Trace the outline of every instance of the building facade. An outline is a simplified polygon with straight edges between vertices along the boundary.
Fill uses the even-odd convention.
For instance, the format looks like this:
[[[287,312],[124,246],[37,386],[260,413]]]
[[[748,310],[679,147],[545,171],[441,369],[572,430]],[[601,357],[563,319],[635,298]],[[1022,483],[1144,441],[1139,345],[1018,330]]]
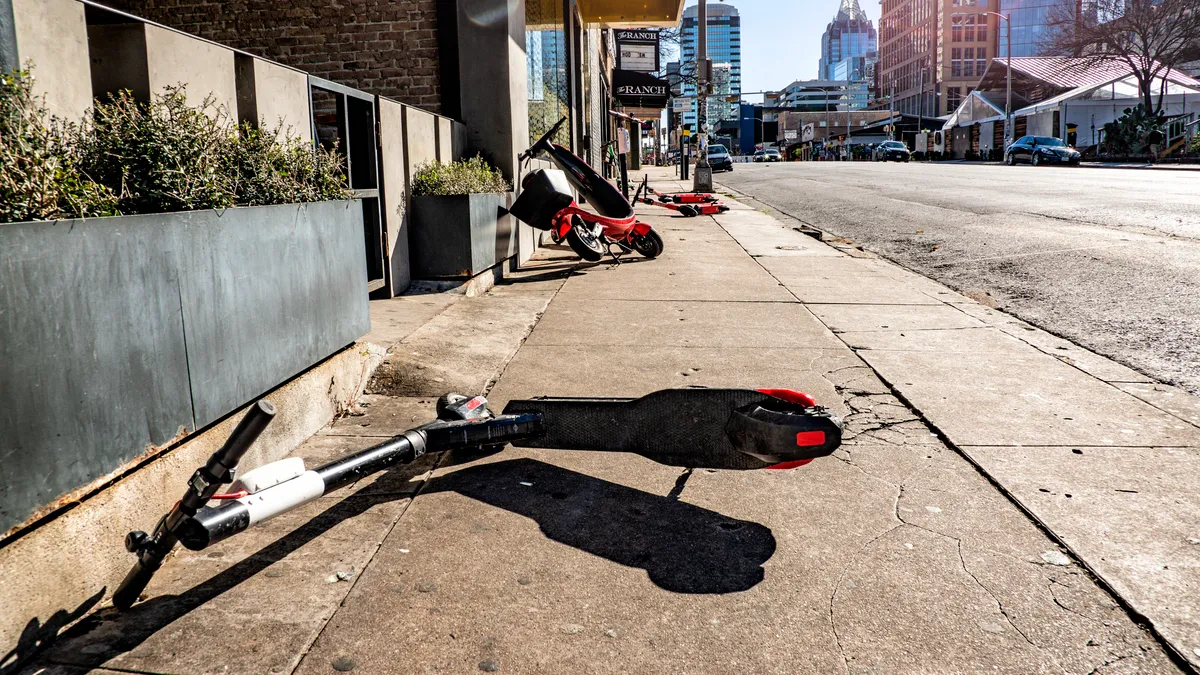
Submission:
[[[991,59],[996,57],[997,23],[987,12],[996,10],[998,0],[882,0],[879,61],[877,65],[881,101],[891,96],[895,111],[925,117],[941,117],[955,109],[977,84]]]
[[[707,7],[707,56],[715,64],[729,64],[729,95],[740,95],[742,90],[741,65],[741,20],[737,8],[729,4],[708,2]],[[685,8],[681,30],[681,64],[696,63],[697,43],[699,34],[698,7],[694,5]],[[736,104],[723,107],[720,119],[709,119],[709,123],[715,127],[720,120],[737,120]],[[695,81],[684,81],[683,86],[683,97],[694,98],[698,95]],[[693,112],[683,113],[683,123],[694,128],[697,121],[697,115],[693,105]]]
[[[857,0],[842,0],[839,10],[822,35],[822,55],[819,59],[817,79],[846,79],[836,74],[836,70],[840,67],[852,76],[858,72],[857,79],[866,79],[868,62],[872,62],[877,58],[878,36],[875,26],[862,9]]]
[[[996,11],[1010,17],[1009,22],[1000,21],[997,45],[997,57],[1004,58],[1007,54],[1007,40],[1011,22],[1012,57],[1030,57],[1044,55],[1047,51],[1046,40],[1049,36],[1051,22],[1064,10],[1073,11],[1076,3],[1059,0],[998,0],[999,7]]]
[[[863,80],[851,80],[848,84],[845,78],[840,80],[815,80],[795,81],[778,93],[776,101],[779,108],[799,112],[814,112],[855,110],[866,108],[870,101],[869,84]]]

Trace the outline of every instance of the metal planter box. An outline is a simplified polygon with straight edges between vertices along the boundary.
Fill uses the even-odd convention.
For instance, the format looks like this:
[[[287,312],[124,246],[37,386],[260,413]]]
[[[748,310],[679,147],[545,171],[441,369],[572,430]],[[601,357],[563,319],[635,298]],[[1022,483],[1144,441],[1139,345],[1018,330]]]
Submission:
[[[0,382],[0,534],[57,499],[206,426],[344,348],[370,330],[362,205],[358,200],[64,221],[0,224]]]
[[[511,204],[511,195],[506,193],[445,196],[418,196],[413,198],[413,218],[409,236],[411,265],[414,279],[461,279],[473,277],[516,254],[516,234],[513,219],[506,210]]]

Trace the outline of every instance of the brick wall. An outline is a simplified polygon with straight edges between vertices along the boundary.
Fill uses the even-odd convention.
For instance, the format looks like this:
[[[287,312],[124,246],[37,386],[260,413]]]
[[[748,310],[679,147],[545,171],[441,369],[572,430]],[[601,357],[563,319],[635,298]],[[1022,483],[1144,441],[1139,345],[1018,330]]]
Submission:
[[[198,36],[261,56],[333,81],[440,113],[437,14],[437,0],[108,0],[104,4]]]

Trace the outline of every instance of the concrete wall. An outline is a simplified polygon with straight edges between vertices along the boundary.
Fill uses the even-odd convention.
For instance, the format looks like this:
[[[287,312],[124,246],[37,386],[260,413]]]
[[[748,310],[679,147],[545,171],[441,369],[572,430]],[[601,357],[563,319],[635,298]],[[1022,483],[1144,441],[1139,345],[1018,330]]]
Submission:
[[[419,166],[426,162],[438,159],[438,146],[436,137],[438,120],[436,116],[412,107],[404,107],[403,112],[405,143],[404,153],[406,170],[406,185],[411,185],[411,181]]]
[[[468,127],[467,155],[479,154],[499,169],[511,182],[518,173],[516,157],[529,144],[524,2],[507,2],[504,11],[497,11],[497,0],[458,0],[456,31],[458,66],[456,77],[459,92],[461,121]],[[492,19],[484,23],[475,19],[481,16],[488,16]]]
[[[308,142],[312,140],[310,102],[308,87],[308,77],[306,73],[245,55],[236,55],[236,72],[238,96],[238,119],[269,129],[278,129],[291,136]]]
[[[23,67],[26,62],[32,62],[36,94],[45,96],[46,107],[52,115],[73,121],[81,120],[92,103],[91,95],[88,38],[83,5],[75,0],[12,0],[18,63]]]
[[[453,149],[454,137],[453,125],[452,120],[440,116],[437,120],[437,156],[438,160],[444,163],[451,163],[455,158]]]
[[[129,89],[138,100],[147,101],[163,92],[165,87],[184,85],[190,105],[198,105],[210,96],[214,107],[212,112],[223,110],[234,119],[238,119],[238,93],[234,52],[230,49],[156,26],[141,23],[92,25],[88,27],[89,42],[92,56],[91,70],[92,94],[101,99],[122,89]]]
[[[218,108],[224,108],[232,118],[237,119],[237,92],[234,54],[233,50],[153,25],[144,25],[148,67],[148,79],[151,93],[159,93],[165,87],[186,83],[189,103],[196,105],[210,95]]]
[[[87,27],[90,52],[90,66],[91,94],[100,101],[106,101],[108,96],[122,90],[129,90],[137,101],[146,101],[150,100],[150,91],[144,27],[141,23],[92,25]]]
[[[387,99],[380,99],[378,117],[382,172],[382,197],[384,224],[387,231],[386,247],[389,258],[390,285],[394,294],[402,293],[409,285],[412,279],[409,261],[409,248],[407,225],[408,211],[408,165],[405,152],[404,115],[405,106]]]

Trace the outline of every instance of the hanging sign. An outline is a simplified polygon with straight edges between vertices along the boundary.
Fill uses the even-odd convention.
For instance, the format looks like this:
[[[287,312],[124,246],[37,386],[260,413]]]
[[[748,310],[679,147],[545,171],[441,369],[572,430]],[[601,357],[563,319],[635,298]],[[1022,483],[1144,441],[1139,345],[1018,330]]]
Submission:
[[[658,72],[661,66],[659,56],[659,32],[655,30],[615,30],[615,39],[618,55],[617,69],[647,73]]]
[[[614,70],[613,75],[613,92],[616,99],[626,107],[634,107],[660,109],[666,108],[669,97],[669,85],[666,81],[645,73],[625,70]]]

